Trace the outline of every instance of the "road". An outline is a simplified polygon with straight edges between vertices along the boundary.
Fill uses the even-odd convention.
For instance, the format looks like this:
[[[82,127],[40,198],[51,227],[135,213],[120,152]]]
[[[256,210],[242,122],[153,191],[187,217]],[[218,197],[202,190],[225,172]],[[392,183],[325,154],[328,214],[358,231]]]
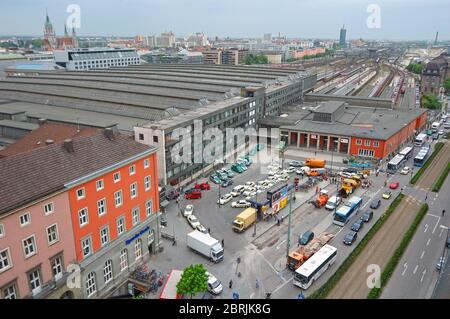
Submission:
[[[405,192],[424,202],[426,195],[429,206],[428,213],[421,223],[412,240],[400,261],[389,282],[382,294],[381,298],[429,298],[431,297],[438,278],[438,273],[435,266],[439,258],[443,254],[445,241],[447,236],[447,232],[446,227],[450,227],[450,218],[447,214],[442,216],[442,209],[449,210],[450,204],[450,178],[447,178],[439,193],[426,192],[434,183],[434,182],[442,170],[444,164],[448,163],[450,150],[446,148],[450,145],[447,143],[446,147],[441,150],[439,158],[435,158],[433,167],[429,167],[421,179],[416,187],[406,189]],[[438,160],[446,157],[446,161]],[[444,253],[448,254],[447,249]],[[436,165],[439,161],[440,165]]]

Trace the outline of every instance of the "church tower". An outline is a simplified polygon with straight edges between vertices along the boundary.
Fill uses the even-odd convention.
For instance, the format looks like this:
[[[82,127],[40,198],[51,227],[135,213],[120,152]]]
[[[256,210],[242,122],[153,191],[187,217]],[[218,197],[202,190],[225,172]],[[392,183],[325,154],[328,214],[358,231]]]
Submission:
[[[54,31],[52,23],[50,21],[48,14],[48,12],[46,12],[46,21],[44,27],[44,39],[46,43],[45,43],[49,50],[50,49],[54,49],[56,46],[56,35]]]
[[[72,30],[72,39],[73,47],[76,48],[78,47],[78,42],[75,30],[75,27],[73,27]]]

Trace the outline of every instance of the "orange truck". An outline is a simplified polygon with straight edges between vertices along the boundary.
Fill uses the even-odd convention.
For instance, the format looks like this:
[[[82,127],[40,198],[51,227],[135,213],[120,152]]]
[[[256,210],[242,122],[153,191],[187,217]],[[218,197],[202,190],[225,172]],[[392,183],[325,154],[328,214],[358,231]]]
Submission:
[[[310,202],[317,208],[321,208],[324,206],[325,206],[328,201],[329,197],[328,192],[327,190],[321,190],[320,194],[319,195],[316,200]]]
[[[325,166],[326,161],[322,159],[318,159],[310,158],[311,159],[306,159],[305,164],[305,165],[310,167],[313,168],[324,168]]]
[[[319,236],[315,238],[309,243],[305,246],[302,246],[293,251],[288,255],[286,263],[287,268],[291,269],[293,272],[297,269],[307,260],[319,250],[334,237],[331,233],[323,232]]]

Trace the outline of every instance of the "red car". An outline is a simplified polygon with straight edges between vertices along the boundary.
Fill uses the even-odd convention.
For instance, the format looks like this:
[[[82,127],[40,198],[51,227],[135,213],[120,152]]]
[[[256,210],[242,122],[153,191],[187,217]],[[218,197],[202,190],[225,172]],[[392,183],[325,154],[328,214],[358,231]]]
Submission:
[[[202,194],[200,190],[197,190],[195,189],[185,193],[185,199],[200,199],[202,196]]]
[[[196,183],[194,187],[194,189],[206,190],[210,190],[210,186],[208,182],[204,182],[200,184],[198,184]]]
[[[393,182],[395,183],[391,183],[389,186],[390,189],[397,189],[399,186],[399,182]]]

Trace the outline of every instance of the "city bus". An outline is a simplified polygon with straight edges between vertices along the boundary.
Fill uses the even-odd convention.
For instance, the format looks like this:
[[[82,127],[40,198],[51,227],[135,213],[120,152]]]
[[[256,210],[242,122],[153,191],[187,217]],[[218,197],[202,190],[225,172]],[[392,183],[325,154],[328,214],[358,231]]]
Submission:
[[[422,167],[427,159],[430,152],[430,147],[428,146],[424,147],[422,147],[419,152],[414,159],[414,166]]]
[[[334,215],[333,223],[339,226],[344,226],[353,216],[355,214],[358,212],[362,205],[362,198],[355,196],[354,196],[349,199],[347,203],[339,208]]]
[[[397,154],[392,160],[388,162],[387,167],[387,172],[392,173],[394,173],[402,166],[405,159],[405,158],[403,155]]]
[[[410,158],[411,158],[413,151],[413,147],[408,147],[410,146],[406,147],[398,154],[404,156],[405,161],[409,159]]]
[[[327,244],[324,245],[324,246],[305,262],[296,270],[293,280],[294,285],[306,290],[310,287],[312,283],[316,280],[333,264],[336,259],[337,253],[337,248]]]
[[[427,134],[423,133],[421,133],[417,135],[415,139],[414,144],[416,146],[422,146],[425,141],[427,137]]]

